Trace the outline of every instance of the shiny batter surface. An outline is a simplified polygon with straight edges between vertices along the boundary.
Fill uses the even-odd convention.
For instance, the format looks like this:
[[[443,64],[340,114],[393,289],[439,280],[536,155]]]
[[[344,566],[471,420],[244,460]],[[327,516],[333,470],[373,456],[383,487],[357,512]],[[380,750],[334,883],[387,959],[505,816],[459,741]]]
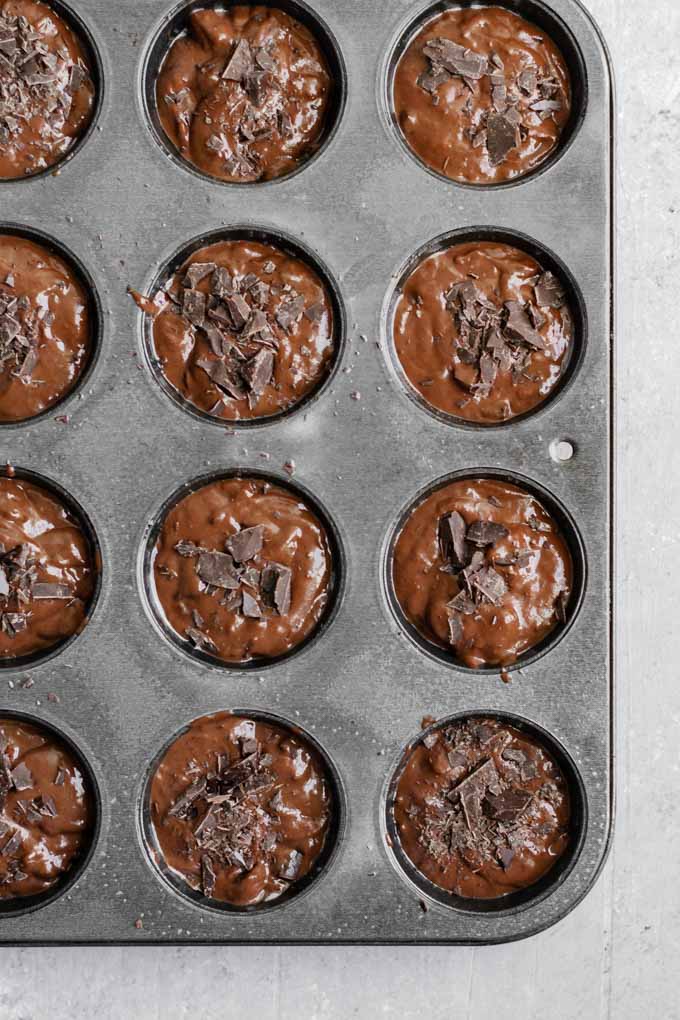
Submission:
[[[332,83],[323,53],[310,31],[283,11],[259,5],[237,5],[226,9],[204,8],[189,16],[188,30],[173,43],[161,67],[156,89],[157,108],[162,126],[171,144],[191,163],[204,173],[226,181],[245,182],[276,178],[291,172],[318,149],[324,132]]]
[[[435,885],[458,896],[479,899],[497,898],[529,887],[552,869],[569,845],[570,800],[567,784],[559,767],[547,750],[524,732],[494,719],[473,718],[430,731],[408,754],[396,791],[394,815],[401,846],[416,868]]]
[[[195,407],[219,418],[242,420],[269,417],[294,406],[317,389],[331,367],[335,352],[333,310],[326,288],[309,264],[275,247],[250,240],[219,242],[196,251],[151,302],[142,298],[142,306],[153,318],[153,348],[163,373],[173,388]]]
[[[555,149],[570,115],[571,98],[570,76],[563,57],[547,34],[509,10],[496,6],[450,9],[430,20],[407,46],[396,68],[393,89],[394,112],[408,145],[428,167],[456,181],[473,184],[494,184],[517,177],[538,168]]]
[[[11,179],[33,174],[58,163],[88,127],[92,117],[95,99],[95,89],[85,51],[76,34],[47,4],[30,0],[4,0],[0,5],[0,178]]]
[[[471,422],[499,423],[526,413],[540,406],[557,386],[568,358],[573,336],[573,322],[563,287],[553,274],[545,271],[534,258],[510,245],[492,242],[466,242],[428,256],[413,271],[404,284],[394,312],[393,340],[400,364],[413,387],[429,405],[445,413]]]
[[[22,237],[0,234],[0,421],[19,421],[34,417],[55,404],[72,390],[89,360],[92,346],[92,327],[87,294],[82,284],[65,261],[42,246]]]
[[[323,761],[301,736],[272,723],[222,713],[197,720],[167,750],[152,780],[150,795],[151,819],[161,855],[168,868],[203,895],[243,908],[275,899],[310,872],[324,847],[334,805]]]
[[[453,657],[467,667],[508,666],[539,643],[566,619],[566,609],[572,586],[572,562],[569,550],[554,521],[532,495],[508,483],[490,479],[463,479],[437,489],[411,512],[395,543],[392,568],[394,591],[404,614],[423,637],[439,647],[449,649]]]
[[[175,633],[216,658],[228,663],[244,663],[257,658],[271,659],[287,653],[307,638],[321,621],[330,599],[332,562],[328,536],[320,520],[294,492],[258,479],[232,478],[212,482],[186,496],[169,511],[162,525],[153,558],[153,583],[166,622]]]
[[[18,478],[0,477],[0,658],[5,659],[46,651],[81,630],[86,623],[98,571],[93,551],[77,520],[56,497],[46,490]]]
[[[94,823],[94,805],[92,792],[81,765],[66,746],[47,730],[12,718],[0,718],[0,900],[29,896],[46,892],[75,865],[88,847]]]

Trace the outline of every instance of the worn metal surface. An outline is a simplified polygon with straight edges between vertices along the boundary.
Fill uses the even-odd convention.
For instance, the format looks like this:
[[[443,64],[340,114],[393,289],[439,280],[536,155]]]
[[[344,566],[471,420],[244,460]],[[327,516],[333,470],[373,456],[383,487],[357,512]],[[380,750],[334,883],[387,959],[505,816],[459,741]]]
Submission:
[[[90,28],[102,55],[106,94],[96,132],[60,175],[2,186],[2,221],[37,226],[75,251],[95,279],[106,314],[101,354],[85,391],[69,403],[70,424],[52,420],[0,431],[0,457],[56,480],[83,505],[97,530],[105,561],[102,597],[87,629],[64,653],[30,671],[39,690],[56,692],[60,702],[28,703],[9,691],[0,697],[0,709],[19,708],[58,726],[73,738],[94,769],[102,795],[101,831],[92,861],[68,893],[33,914],[0,918],[0,941],[13,942],[385,941],[480,942],[515,939],[555,922],[587,892],[603,860],[611,818],[610,483],[611,114],[609,72],[600,42],[587,15],[571,0],[552,0],[551,8],[570,26],[588,70],[588,103],[584,122],[567,152],[549,170],[522,184],[496,191],[461,189],[422,171],[396,141],[380,103],[386,58],[405,21],[372,4],[318,0],[314,7],[338,40],[348,71],[347,108],[335,137],[319,158],[290,180],[253,188],[229,187],[201,179],[165,156],[146,125],[141,98],[141,61],[164,4],[80,0],[72,5]],[[585,786],[589,818],[581,856],[566,880],[544,900],[517,912],[469,914],[434,906],[426,913],[390,861],[381,833],[381,799],[391,768],[423,717],[465,711],[511,712],[546,728],[573,757]],[[197,715],[224,708],[270,710],[309,730],[327,750],[343,780],[348,806],[346,833],[334,866],[303,896],[275,910],[240,916],[199,909],[168,888],[152,868],[138,832],[139,802],[149,762],[169,736]],[[262,672],[229,672],[191,661],[156,633],[142,607],[136,574],[140,542],[158,507],[182,483],[210,470],[264,468],[279,476],[292,458],[299,481],[312,491],[337,523],[347,554],[346,597],[331,628],[304,652]],[[349,328],[340,372],[307,411],[266,427],[236,432],[194,419],[166,398],[144,363],[140,316],[124,290],[147,283],[177,247],[203,232],[243,221],[295,234],[317,253],[336,278],[346,303]],[[449,471],[497,468],[530,477],[560,500],[574,518],[587,550],[588,580],[581,612],[564,640],[506,685],[495,675],[471,675],[430,660],[403,635],[388,607],[381,584],[381,555],[390,526],[417,491]],[[589,341],[575,382],[541,414],[501,430],[460,430],[436,421],[405,396],[381,341],[389,289],[414,251],[440,234],[477,225],[521,232],[551,250],[570,270],[587,306]],[[564,437],[575,443],[576,457],[560,465],[550,457],[550,443]],[[3,670],[2,679],[16,683],[24,673]]]

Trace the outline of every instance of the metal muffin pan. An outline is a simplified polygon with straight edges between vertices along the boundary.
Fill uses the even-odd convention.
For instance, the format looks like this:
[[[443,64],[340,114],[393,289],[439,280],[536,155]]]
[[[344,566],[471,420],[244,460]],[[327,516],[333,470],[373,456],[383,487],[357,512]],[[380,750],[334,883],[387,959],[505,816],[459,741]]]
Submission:
[[[0,941],[7,943],[485,943],[515,940],[547,927],[568,913],[591,888],[606,856],[612,821],[612,444],[613,146],[612,79],[606,51],[592,20],[576,0],[514,0],[506,5],[530,17],[555,19],[573,44],[580,111],[569,142],[549,165],[526,180],[495,188],[463,187],[428,173],[406,150],[395,132],[386,101],[391,54],[429,5],[393,0],[388,9],[364,0],[313,0],[308,9],[328,27],[346,68],[345,94],[334,131],[318,155],[293,176],[264,185],[228,186],[193,173],[160,146],[147,116],[144,83],[150,48],[176,7],[161,0],[70,0],[100,54],[104,91],[94,130],[60,172],[4,186],[2,222],[40,229],[73,252],[91,276],[103,305],[101,350],[91,373],[68,402],[68,422],[59,414],[0,431],[0,458],[51,479],[71,495],[92,522],[104,563],[97,609],[79,637],[43,664],[0,667],[0,713],[16,711],[65,733],[91,767],[99,792],[98,829],[90,858],[66,891],[35,910],[18,908],[0,916]],[[348,318],[340,368],[314,400],[293,414],[255,429],[208,422],[182,408],[159,386],[146,358],[143,318],[125,291],[149,284],[181,247],[202,234],[246,224],[299,240],[328,269]],[[203,474],[258,471],[287,482],[291,480],[310,492],[336,524],[344,551],[343,591],[327,628],[300,653],[263,670],[221,670],[188,655],[152,625],[139,586],[139,565],[148,532],[168,495]],[[145,791],[150,768],[167,741],[197,716],[227,709],[273,715],[311,734],[335,768],[344,807],[330,864],[303,893],[274,908],[237,914],[195,903],[170,886],[150,858],[144,833]],[[565,509],[582,541],[587,572],[578,611],[561,639],[502,682],[498,673],[463,671],[422,652],[409,638],[393,614],[383,580],[388,539],[403,509],[442,476],[479,471],[526,477]],[[475,228],[503,232],[546,249],[568,270],[583,300],[588,331],[572,379],[541,412],[501,428],[460,427],[433,417],[411,399],[394,369],[386,337],[390,296],[413,255],[441,236]],[[386,809],[393,772],[425,716],[442,719],[461,714],[506,714],[549,735],[572,765],[582,804],[574,854],[546,887],[492,911],[463,909],[417,887],[390,847]],[[558,441],[569,441],[575,455],[566,461],[550,455]]]

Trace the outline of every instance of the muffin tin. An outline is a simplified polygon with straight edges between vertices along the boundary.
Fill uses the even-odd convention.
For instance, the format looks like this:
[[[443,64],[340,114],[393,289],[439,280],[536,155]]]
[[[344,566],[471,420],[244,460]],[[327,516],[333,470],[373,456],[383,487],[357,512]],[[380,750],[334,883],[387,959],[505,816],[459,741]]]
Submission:
[[[90,372],[57,413],[19,426],[0,427],[0,458],[53,482],[83,509],[96,534],[103,565],[97,609],[80,635],[45,662],[0,666],[0,714],[18,712],[51,726],[73,743],[89,766],[99,795],[99,818],[90,855],[73,882],[42,905],[14,902],[0,914],[0,941],[7,943],[487,943],[514,940],[548,927],[569,912],[592,886],[606,855],[612,822],[612,526],[613,132],[611,71],[599,32],[577,0],[508,0],[506,6],[549,29],[570,60],[579,114],[555,158],[529,178],[493,188],[460,186],[426,171],[405,149],[390,118],[388,81],[399,44],[434,6],[394,0],[386,9],[364,0],[281,1],[280,6],[327,34],[340,76],[336,122],[319,154],[288,178],[260,185],[230,185],[202,177],[166,151],[149,116],[147,74],[179,9],[159,0],[72,0],[71,7],[93,40],[103,90],[92,131],[58,172],[2,185],[3,227],[38,229],[75,254],[100,296],[103,328],[98,356]],[[331,761],[340,795],[336,846],[314,884],[276,906],[238,914],[192,901],[169,886],[150,857],[145,824],[147,776],[163,746],[191,719],[224,709],[273,716],[309,734]],[[325,268],[347,325],[337,369],[312,402],[275,422],[243,426],[205,420],[168,398],[148,363],[143,318],[125,288],[145,289],[192,239],[236,226],[290,237]],[[339,592],[329,624],[300,651],[265,669],[233,670],[189,656],[153,625],[145,606],[142,563],[150,529],[169,496],[199,478],[235,471],[263,473],[307,490],[337,527]],[[583,552],[582,585],[570,628],[503,680],[497,671],[470,672],[422,652],[392,612],[387,566],[390,538],[404,510],[437,481],[456,472],[522,478],[562,509]],[[434,416],[412,400],[393,364],[388,321],[395,287],[416,253],[458,232],[525,243],[565,267],[582,304],[584,334],[566,386],[539,412],[501,427],[462,427]],[[398,853],[388,811],[393,775],[425,716],[442,719],[463,714],[503,715],[547,739],[565,763],[578,799],[577,830],[568,863],[532,894],[482,910],[443,898],[408,872]]]

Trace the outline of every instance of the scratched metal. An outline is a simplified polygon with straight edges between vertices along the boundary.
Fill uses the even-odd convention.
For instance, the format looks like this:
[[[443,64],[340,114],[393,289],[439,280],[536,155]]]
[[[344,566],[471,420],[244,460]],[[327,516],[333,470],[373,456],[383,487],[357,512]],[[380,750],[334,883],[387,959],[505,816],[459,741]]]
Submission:
[[[389,55],[424,7],[404,0],[315,0],[313,7],[336,41],[347,71],[346,102],[337,129],[318,158],[286,180],[259,186],[229,186],[203,178],[165,153],[148,122],[143,99],[144,58],[173,8],[163,0],[72,0],[101,57],[104,93],[96,128],[59,173],[0,186],[2,221],[37,228],[72,250],[96,283],[103,309],[101,352],[84,387],[56,412],[34,423],[0,429],[0,458],[56,481],[82,506],[96,528],[104,563],[101,594],[91,621],[77,639],[44,664],[0,670],[0,711],[20,711],[53,725],[73,740],[93,770],[100,792],[100,824],[94,852],[74,884],[38,910],[0,914],[0,941],[8,943],[398,942],[483,943],[516,939],[547,927],[571,910],[592,886],[606,854],[612,820],[611,494],[612,170],[612,86],[606,53],[591,20],[576,0],[509,4],[537,21],[555,16],[572,39],[585,68],[587,103],[567,148],[545,171],[512,186],[493,189],[463,188],[427,172],[410,156],[394,132],[384,100]],[[299,412],[262,427],[230,430],[187,413],[162,390],[145,358],[142,320],[125,287],[146,287],[178,249],[205,232],[243,223],[292,236],[318,255],[339,288],[348,316],[340,368],[321,394]],[[186,655],[153,625],[139,589],[143,542],[159,508],[179,486],[209,472],[262,469],[286,480],[283,464],[293,460],[296,480],[313,494],[336,525],[345,553],[343,598],[329,627],[299,654],[263,670],[220,670]],[[325,750],[338,773],[347,809],[330,867],[300,895],[276,907],[245,914],[207,909],[178,894],[150,863],[141,823],[143,790],[151,763],[170,737],[197,715],[231,708],[274,713],[309,731]],[[382,562],[391,529],[413,497],[442,475],[484,469],[524,476],[549,492],[573,520],[585,550],[588,576],[579,613],[565,636],[504,684],[497,673],[461,671],[425,654],[403,631],[388,603]],[[502,911],[459,910],[430,899],[428,911],[386,844],[384,810],[388,782],[405,745],[418,734],[421,718],[469,712],[508,712],[546,730],[571,760],[588,809],[576,858],[546,890]],[[587,341],[569,386],[540,413],[500,429],[457,428],[427,413],[404,392],[384,335],[393,289],[413,254],[441,235],[475,227],[504,230],[529,238],[569,269],[587,315]],[[556,438],[572,441],[576,456],[562,464],[551,459],[550,446]],[[35,686],[20,686],[28,671]]]

